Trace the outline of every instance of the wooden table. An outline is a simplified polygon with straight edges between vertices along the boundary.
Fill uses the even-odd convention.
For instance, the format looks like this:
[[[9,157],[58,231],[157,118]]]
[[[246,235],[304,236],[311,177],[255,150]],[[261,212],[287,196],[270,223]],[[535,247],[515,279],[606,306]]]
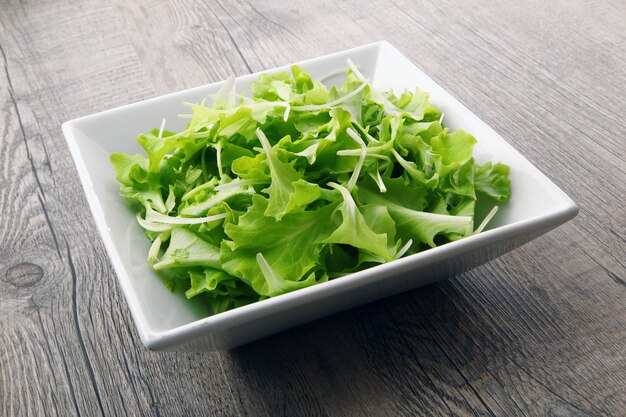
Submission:
[[[224,416],[307,415],[357,416],[470,415],[626,415],[626,173],[626,4],[622,0],[494,1],[381,2],[331,1],[252,2],[113,0],[0,0],[0,350],[0,416],[84,415]],[[142,346],[88,208],[60,128],[62,121],[138,100],[351,47],[382,39],[387,39],[494,128],[579,203],[581,212],[575,220],[507,255],[452,280],[351,310],[226,353],[152,353]]]

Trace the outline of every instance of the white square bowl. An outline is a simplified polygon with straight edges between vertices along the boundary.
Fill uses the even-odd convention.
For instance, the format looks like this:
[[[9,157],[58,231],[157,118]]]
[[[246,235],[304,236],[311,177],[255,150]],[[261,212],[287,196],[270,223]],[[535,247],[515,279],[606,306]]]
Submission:
[[[577,214],[579,208],[571,199],[494,131],[432,80],[386,41],[372,44],[297,63],[315,78],[339,82],[347,68],[346,59],[350,58],[378,89],[399,91],[417,86],[431,94],[432,103],[444,112],[446,126],[471,132],[478,140],[474,153],[477,162],[498,161],[510,165],[513,197],[503,205],[486,232],[340,278],[208,317],[205,311],[179,294],[169,292],[145,261],[150,244],[128,204],[119,194],[119,186],[109,161],[112,152],[142,153],[135,136],[160,125],[162,118],[167,118],[169,130],[183,129],[186,122],[175,117],[184,110],[182,102],[198,102],[221,87],[222,82],[194,88],[68,121],[62,128],[76,165],[91,210],[130,308],[143,344],[151,350],[211,350],[232,348],[311,320],[354,307],[358,305],[451,277],[503,254],[566,222]],[[258,73],[237,78],[237,91],[244,93]],[[269,72],[289,70],[287,65]]]

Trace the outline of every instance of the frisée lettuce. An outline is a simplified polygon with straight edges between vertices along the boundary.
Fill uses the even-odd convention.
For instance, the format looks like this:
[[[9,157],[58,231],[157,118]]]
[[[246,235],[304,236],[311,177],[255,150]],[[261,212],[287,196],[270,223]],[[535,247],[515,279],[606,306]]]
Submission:
[[[444,127],[442,112],[430,104],[429,95],[418,89],[397,94],[377,91],[349,60],[345,83],[339,87],[328,87],[295,65],[287,72],[262,74],[251,84],[252,97],[239,96],[232,76],[207,103],[186,103],[190,111],[186,128],[179,132],[168,131],[165,119],[160,127],[137,137],[145,155],[111,154],[110,159],[120,186],[121,195],[136,202],[137,221],[152,242],[147,260],[171,289],[183,289],[187,297],[204,297],[214,314],[319,283],[478,233],[495,213],[496,205],[510,198],[509,166],[496,162],[479,165],[471,155],[477,140],[469,133]],[[476,202],[481,196],[493,201],[494,209],[477,229],[474,224]]]

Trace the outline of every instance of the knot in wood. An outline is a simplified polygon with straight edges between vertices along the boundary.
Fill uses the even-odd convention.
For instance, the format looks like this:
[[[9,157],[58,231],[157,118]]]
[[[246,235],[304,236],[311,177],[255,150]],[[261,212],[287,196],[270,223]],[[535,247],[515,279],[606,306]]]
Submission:
[[[32,286],[36,284],[42,279],[44,272],[40,266],[29,262],[24,262],[14,265],[8,269],[7,269],[4,281],[16,287],[20,287],[20,288]]]

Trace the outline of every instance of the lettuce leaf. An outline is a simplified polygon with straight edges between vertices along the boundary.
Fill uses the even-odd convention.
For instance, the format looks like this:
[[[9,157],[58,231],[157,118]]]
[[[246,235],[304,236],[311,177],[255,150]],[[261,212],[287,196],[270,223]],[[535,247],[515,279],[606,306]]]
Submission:
[[[272,269],[274,280],[311,283],[307,278],[318,266],[323,244],[321,240],[332,232],[334,224],[320,224],[320,218],[330,218],[335,206],[328,204],[315,210],[286,214],[278,221],[272,216],[265,215],[270,203],[264,196],[258,194],[253,196],[253,201],[247,212],[239,218],[237,224],[231,223],[227,224],[224,229],[230,240],[222,243],[221,259],[222,267],[225,271],[244,280],[262,296],[275,295],[276,286],[269,282],[257,260],[257,256],[260,252]]]

